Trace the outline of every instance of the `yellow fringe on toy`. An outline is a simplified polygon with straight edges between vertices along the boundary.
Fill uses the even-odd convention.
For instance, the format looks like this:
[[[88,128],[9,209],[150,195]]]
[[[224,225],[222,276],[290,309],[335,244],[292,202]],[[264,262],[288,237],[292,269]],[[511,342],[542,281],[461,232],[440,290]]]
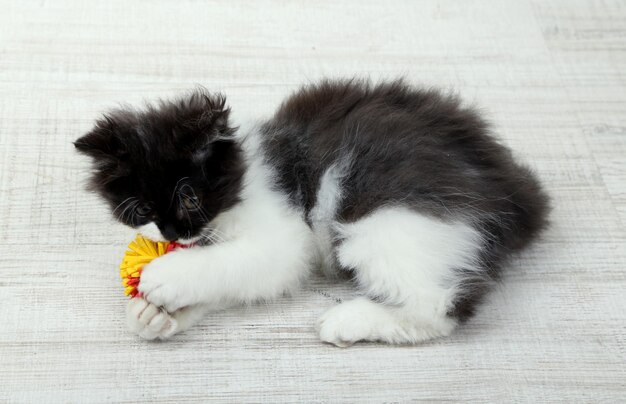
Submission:
[[[128,246],[129,250],[126,253],[120,265],[120,274],[124,288],[125,295],[133,297],[140,297],[141,295],[137,288],[143,267],[154,259],[159,257],[172,250],[172,243],[166,242],[156,242],[141,236],[137,235],[135,239]]]

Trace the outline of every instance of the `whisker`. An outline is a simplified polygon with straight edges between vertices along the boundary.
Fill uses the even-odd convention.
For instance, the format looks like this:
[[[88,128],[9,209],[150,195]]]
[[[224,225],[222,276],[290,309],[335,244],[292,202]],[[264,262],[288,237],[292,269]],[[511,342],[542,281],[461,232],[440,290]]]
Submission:
[[[213,242],[217,242],[222,243],[226,241],[226,239],[220,235],[218,231],[215,229],[209,229],[210,233],[206,233],[206,237],[213,241]]]
[[[121,221],[131,221],[134,217],[135,208],[140,204],[139,200],[135,200],[127,205],[127,206],[123,211],[121,217]],[[128,219],[126,219],[126,215],[128,211]]]
[[[113,215],[115,215],[115,212],[123,205],[130,200],[134,199],[138,199],[135,197],[128,197],[116,206],[116,207],[112,212]]]
[[[179,208],[182,209],[185,215],[190,226],[192,225],[192,221],[187,208],[181,203],[179,203]]]
[[[136,207],[139,202],[138,198],[133,198],[132,200],[127,203],[125,207],[116,218],[120,221],[124,221],[126,213],[129,209]]]

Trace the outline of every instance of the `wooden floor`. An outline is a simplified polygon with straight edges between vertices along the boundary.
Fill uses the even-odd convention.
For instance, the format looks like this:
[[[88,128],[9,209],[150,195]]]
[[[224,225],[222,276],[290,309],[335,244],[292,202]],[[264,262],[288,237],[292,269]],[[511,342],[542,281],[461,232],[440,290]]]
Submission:
[[[480,0],[370,1],[141,1],[3,1],[0,24],[0,402],[206,402],[209,398],[226,401],[351,402],[461,401],[522,402],[626,402],[626,2],[617,0],[503,1]],[[274,303],[216,313],[192,330],[166,343],[147,343],[126,332],[123,317],[124,304],[116,266],[133,233],[112,221],[103,203],[83,189],[88,162],[76,155],[70,142],[88,130],[100,112],[121,102],[135,103],[180,92],[197,84],[227,93],[236,119],[263,118],[295,87],[323,76],[348,76],[357,74],[378,79],[403,75],[413,82],[453,89],[484,110],[497,129],[497,134],[537,171],[555,201],[551,227],[543,241],[512,262],[505,281],[475,319],[449,338],[418,346],[392,347],[364,343],[344,350],[319,343],[312,325],[324,310],[355,293],[348,284],[332,285],[317,277],[298,295]]]

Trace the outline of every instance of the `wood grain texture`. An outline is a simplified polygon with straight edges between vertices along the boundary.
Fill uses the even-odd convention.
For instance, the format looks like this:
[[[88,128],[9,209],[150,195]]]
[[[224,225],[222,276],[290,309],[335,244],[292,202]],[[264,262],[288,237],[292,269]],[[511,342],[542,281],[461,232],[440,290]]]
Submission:
[[[626,7],[625,1],[440,0],[380,2],[362,0],[299,2],[120,1],[3,1],[0,29],[0,402],[21,403],[66,402],[205,402],[210,399],[234,402],[387,402],[463,400],[499,402],[617,402],[626,400]],[[86,131],[99,113],[121,101],[133,103],[170,95],[198,84],[227,93],[236,119],[264,117],[297,85],[325,76],[344,76],[356,74],[377,78],[403,75],[413,82],[456,89],[471,103],[479,104],[497,128],[497,134],[540,174],[554,200],[552,226],[540,244],[513,260],[502,287],[495,291],[479,315],[450,338],[414,347],[390,347],[364,343],[344,350],[319,343],[311,325],[324,310],[356,293],[349,284],[331,284],[316,276],[300,294],[273,303],[215,313],[195,328],[167,343],[146,343],[127,333],[123,320],[124,300],[115,268],[132,233],[112,221],[101,201],[83,190],[87,161],[77,156],[70,142]]]

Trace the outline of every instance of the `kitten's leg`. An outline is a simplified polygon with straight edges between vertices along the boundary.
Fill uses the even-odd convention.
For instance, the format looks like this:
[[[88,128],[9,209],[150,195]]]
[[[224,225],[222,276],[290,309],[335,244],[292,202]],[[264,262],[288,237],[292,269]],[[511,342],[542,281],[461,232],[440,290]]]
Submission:
[[[209,246],[178,250],[158,258],[148,264],[142,273],[141,281],[138,287],[147,301],[172,312],[186,306],[202,304],[215,308],[222,308],[229,305],[273,299],[298,287],[301,281],[308,275],[314,250],[312,233],[305,223],[298,217],[290,217],[286,216],[268,221],[267,227],[252,229],[234,239]]]
[[[481,270],[476,260],[481,241],[478,232],[461,222],[444,223],[438,219],[425,216],[405,208],[398,207],[380,209],[355,223],[336,225],[341,242],[336,248],[337,260],[342,267],[352,269],[359,288],[368,296],[343,303],[327,311],[318,321],[317,329],[322,340],[343,347],[362,340],[395,343],[414,343],[449,334],[456,326],[457,320],[449,315],[455,300],[461,292],[461,273]]]
[[[207,306],[199,305],[191,306],[182,308],[171,314],[160,308],[148,302],[145,299],[137,297],[130,300],[127,305],[126,315],[127,319],[127,324],[131,332],[135,333],[141,337],[148,340],[157,339],[167,339],[175,334],[186,330],[199,321],[208,310]]]

